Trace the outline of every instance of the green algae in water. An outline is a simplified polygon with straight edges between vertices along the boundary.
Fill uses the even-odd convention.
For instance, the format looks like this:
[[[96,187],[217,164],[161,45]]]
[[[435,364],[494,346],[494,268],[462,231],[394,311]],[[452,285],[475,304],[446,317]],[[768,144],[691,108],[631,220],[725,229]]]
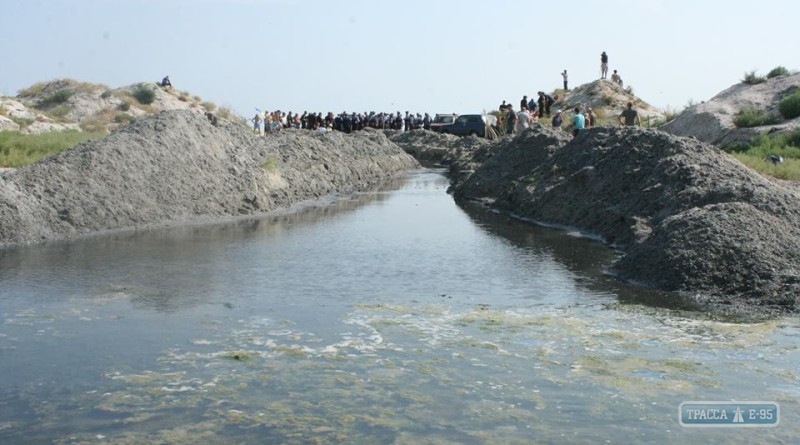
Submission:
[[[126,374],[110,372],[106,375],[115,388],[85,398],[97,408],[116,413],[125,432],[100,431],[112,443],[144,443],[150,441],[169,443],[223,443],[228,440],[285,443],[396,443],[433,440],[443,443],[529,443],[531,436],[545,442],[562,442],[587,436],[561,436],[565,430],[575,434],[575,425],[561,415],[584,419],[588,428],[601,428],[598,418],[615,424],[617,433],[626,429],[649,432],[651,440],[660,431],[672,428],[673,398],[693,397],[723,378],[691,356],[695,351],[704,352],[710,345],[736,352],[764,342],[772,327],[746,327],[749,338],[736,339],[737,327],[702,321],[666,320],[666,324],[647,326],[633,319],[622,321],[628,332],[602,319],[583,318],[571,310],[549,310],[544,313],[473,308],[460,313],[444,306],[405,309],[377,306],[352,312],[347,336],[363,341],[358,349],[336,339],[321,342],[312,332],[256,329],[219,330],[205,342],[188,346],[194,349],[167,351],[159,361],[166,369]],[[78,435],[78,440],[96,443],[94,435]],[[480,329],[486,319],[491,320],[492,331]],[[781,373],[781,381],[791,381],[793,374]],[[794,354],[794,350],[780,349],[780,355]],[[630,443],[649,443],[633,437]],[[54,409],[47,415],[61,416]]]

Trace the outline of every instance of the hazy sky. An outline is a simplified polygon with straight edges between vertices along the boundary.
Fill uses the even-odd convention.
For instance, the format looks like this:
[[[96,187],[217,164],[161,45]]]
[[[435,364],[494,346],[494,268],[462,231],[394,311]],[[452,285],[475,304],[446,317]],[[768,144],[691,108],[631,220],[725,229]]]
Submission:
[[[0,70],[0,94],[10,96],[37,82],[66,78],[118,87],[141,81],[157,81],[169,74],[175,88],[227,107],[248,118],[255,109],[293,111],[394,111],[467,113],[495,109],[502,100],[517,104],[522,95],[561,87],[561,70],[568,69],[571,87],[599,78],[599,53],[608,52],[611,70],[617,69],[636,95],[657,107],[681,108],[690,101],[704,101],[739,81],[746,72],[756,70],[763,75],[780,64],[792,70],[800,68],[798,22],[800,2],[789,0],[621,0],[583,1],[487,0],[0,0],[0,51],[5,59]]]

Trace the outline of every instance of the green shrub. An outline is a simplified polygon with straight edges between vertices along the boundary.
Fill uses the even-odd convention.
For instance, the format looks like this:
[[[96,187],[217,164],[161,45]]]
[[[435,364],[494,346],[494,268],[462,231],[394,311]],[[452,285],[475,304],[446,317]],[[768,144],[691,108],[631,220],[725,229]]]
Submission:
[[[747,128],[774,124],[778,122],[778,119],[773,116],[768,115],[765,111],[751,107],[746,107],[739,110],[739,111],[734,118],[734,126],[741,128]]]
[[[779,111],[782,116],[786,119],[793,119],[800,116],[800,89],[796,89],[792,94],[780,101],[779,106]]]
[[[150,89],[143,87],[139,87],[131,94],[140,104],[144,105],[148,105],[154,102],[156,95],[154,91]]]
[[[114,122],[119,124],[128,123],[135,121],[135,117],[129,114],[125,113],[119,113],[121,114],[117,114],[114,118]]]
[[[205,110],[209,112],[213,112],[216,108],[216,106],[214,103],[210,102],[203,102],[201,105]]]
[[[65,103],[73,94],[73,92],[68,90],[60,90],[55,93],[45,98],[40,102],[40,106],[44,107],[61,104]]]
[[[745,84],[754,85],[762,83],[766,81],[766,77],[757,75],[755,70],[745,74],[744,79],[741,81]]]
[[[785,133],[776,137],[784,144],[782,145],[798,148],[800,148],[800,129],[793,131],[789,133]]]
[[[762,135],[754,138],[744,151],[745,153],[763,158],[772,154],[776,154],[786,158],[793,158],[800,159],[800,129],[795,131],[772,136]]]
[[[114,93],[110,90],[107,90],[103,92],[100,97],[103,99],[106,99],[112,96],[113,94]]]
[[[776,78],[774,77],[790,75],[790,73],[787,68],[786,68],[782,66],[779,66],[774,68],[766,75],[767,79]]]
[[[125,101],[121,102],[118,107],[120,111],[127,111],[130,109],[131,105],[129,102]]]

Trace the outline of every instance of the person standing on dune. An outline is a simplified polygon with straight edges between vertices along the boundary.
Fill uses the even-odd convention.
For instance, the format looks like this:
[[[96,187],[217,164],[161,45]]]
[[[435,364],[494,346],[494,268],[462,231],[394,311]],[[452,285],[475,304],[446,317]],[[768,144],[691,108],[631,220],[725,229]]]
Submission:
[[[601,54],[601,79],[606,79],[608,72],[608,56],[604,50]]]

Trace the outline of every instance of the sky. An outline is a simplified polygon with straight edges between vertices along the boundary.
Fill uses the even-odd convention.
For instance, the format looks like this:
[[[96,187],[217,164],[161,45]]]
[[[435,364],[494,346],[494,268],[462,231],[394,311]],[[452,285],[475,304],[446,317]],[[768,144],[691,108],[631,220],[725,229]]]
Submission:
[[[440,113],[476,113],[496,109],[503,100],[516,105],[522,97],[561,87],[561,72],[567,69],[571,87],[599,79],[600,53],[608,52],[610,70],[616,69],[639,98],[661,109],[680,110],[689,103],[705,101],[741,80],[746,72],[765,74],[775,66],[800,69],[797,26],[800,2],[789,0],[581,0],[393,0],[0,0],[0,53],[5,57],[0,69],[0,95],[11,96],[36,83],[65,78],[117,87],[144,81],[159,81],[168,74],[174,87],[248,117],[260,110],[332,112],[401,111]]]

